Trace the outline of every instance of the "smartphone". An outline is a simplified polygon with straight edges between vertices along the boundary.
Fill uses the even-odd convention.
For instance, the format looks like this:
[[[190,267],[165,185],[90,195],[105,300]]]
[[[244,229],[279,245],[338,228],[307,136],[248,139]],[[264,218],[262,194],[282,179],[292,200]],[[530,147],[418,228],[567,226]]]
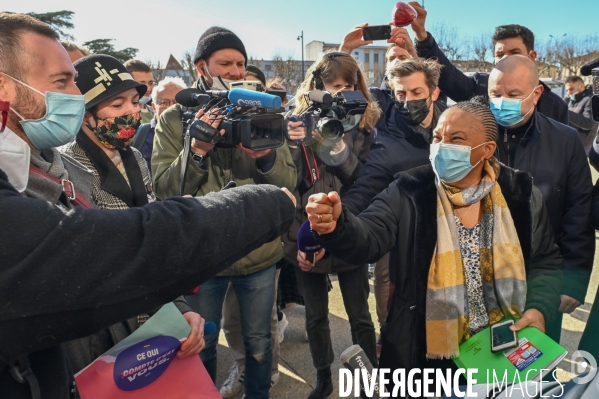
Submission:
[[[368,41],[369,40],[375,41],[376,40],[386,40],[390,39],[391,35],[391,25],[381,25],[379,26],[368,26],[363,29],[363,39]]]
[[[493,353],[501,352],[506,349],[512,348],[517,346],[518,344],[517,336],[516,332],[510,330],[510,327],[514,324],[514,320],[509,320],[497,323],[491,326],[491,349]]]

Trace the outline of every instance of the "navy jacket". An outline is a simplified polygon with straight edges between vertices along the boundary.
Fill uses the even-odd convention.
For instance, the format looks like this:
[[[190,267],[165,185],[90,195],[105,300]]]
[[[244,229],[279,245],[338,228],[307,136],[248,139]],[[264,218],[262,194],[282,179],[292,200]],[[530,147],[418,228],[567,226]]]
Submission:
[[[443,93],[456,102],[468,100],[475,95],[488,95],[488,81],[489,75],[485,73],[475,73],[472,77],[467,76],[451,63],[438,46],[433,36],[428,32],[428,38],[421,42],[416,40],[415,45],[418,55],[423,58],[436,58],[444,67],[442,71],[438,86]],[[538,111],[548,117],[567,125],[568,123],[568,109],[566,103],[547,86],[542,82],[538,82],[544,86],[544,90],[537,105]]]
[[[595,234],[590,222],[592,191],[593,187],[590,170],[577,130],[551,119],[539,112],[535,111],[531,126],[516,149],[515,160],[511,160],[508,166],[530,173],[534,179],[534,183],[540,190],[546,203],[549,217],[563,260],[562,268],[564,275],[564,281],[561,293],[572,297],[584,303],[593,263],[595,248]],[[500,127],[497,140],[498,146],[495,156],[502,162],[508,164],[508,151],[503,142],[506,130]]]
[[[377,126],[377,136],[372,145],[368,157],[363,165],[359,176],[342,201],[345,207],[353,213],[358,214],[368,207],[373,198],[389,186],[394,181],[396,173],[424,165],[429,163],[430,144],[398,115],[393,106],[388,106],[384,116]],[[436,102],[437,106],[443,111],[446,107],[444,102]]]
[[[599,181],[598,179],[594,186],[593,193],[592,208],[591,221],[594,228],[599,230]],[[599,155],[596,150],[594,146],[592,146],[588,154],[588,158],[591,165],[599,172]]]

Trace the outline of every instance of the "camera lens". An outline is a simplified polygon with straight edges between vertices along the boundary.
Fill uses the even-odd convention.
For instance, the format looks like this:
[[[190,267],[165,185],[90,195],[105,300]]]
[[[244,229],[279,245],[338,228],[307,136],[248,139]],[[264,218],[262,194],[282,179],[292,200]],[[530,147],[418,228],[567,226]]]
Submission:
[[[269,128],[267,127],[256,125],[251,125],[250,134],[251,139],[254,140],[260,139],[269,138]]]
[[[333,141],[341,139],[344,132],[344,128],[342,122],[335,118],[321,118],[318,123],[317,128],[322,136],[326,140]]]

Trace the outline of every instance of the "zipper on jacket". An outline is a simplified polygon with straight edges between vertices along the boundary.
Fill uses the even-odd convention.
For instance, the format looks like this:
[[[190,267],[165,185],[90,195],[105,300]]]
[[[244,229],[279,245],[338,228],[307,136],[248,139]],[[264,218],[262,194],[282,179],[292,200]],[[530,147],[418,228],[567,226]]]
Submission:
[[[413,237],[417,237],[418,227],[418,223],[414,223],[414,233]],[[414,211],[415,219],[417,222],[418,218],[418,211],[416,207],[417,206],[414,206]],[[413,259],[413,268],[415,268],[416,262],[416,253],[414,250]],[[414,205],[415,203],[413,197],[406,193],[404,193],[410,200]],[[412,296],[412,291],[410,294],[411,298],[410,298],[412,303],[416,303],[416,298]],[[412,311],[416,308],[416,304],[409,306],[410,311]],[[399,236],[399,232],[398,230],[398,234]],[[414,284],[416,283],[415,281]]]

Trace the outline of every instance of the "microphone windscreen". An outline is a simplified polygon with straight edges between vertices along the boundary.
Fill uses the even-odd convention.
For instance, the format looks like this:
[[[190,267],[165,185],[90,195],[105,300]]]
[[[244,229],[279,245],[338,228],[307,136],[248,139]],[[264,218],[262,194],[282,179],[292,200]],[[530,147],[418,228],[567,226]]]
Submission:
[[[209,322],[205,322],[204,329],[204,334],[205,336],[208,335],[215,333],[217,329],[217,327],[215,323],[211,321],[207,321]]]
[[[352,345],[344,351],[342,353],[340,356],[340,359],[343,364],[345,364],[349,363],[349,360],[354,358],[361,352],[363,352],[362,348],[358,345]]]
[[[297,242],[298,248],[302,252],[310,254],[318,252],[322,247],[315,241],[314,237],[310,228],[310,222],[306,220],[301,226],[298,232],[297,238]]]
[[[257,107],[277,109],[281,108],[282,101],[280,97],[265,93],[249,90],[237,88],[234,88],[230,90],[228,97],[229,101],[235,105],[251,107]]]
[[[197,89],[183,89],[175,95],[175,101],[182,105],[183,105],[187,107],[194,107],[198,105],[194,103],[193,98],[194,94],[202,94],[202,92]]]
[[[333,103],[333,98],[331,94],[327,92],[323,91],[315,90],[313,90],[308,92],[308,97],[311,101],[327,105],[329,105]]]
[[[599,58],[598,58],[582,66],[580,70],[582,76],[590,76],[592,72],[592,69],[599,67]]]

